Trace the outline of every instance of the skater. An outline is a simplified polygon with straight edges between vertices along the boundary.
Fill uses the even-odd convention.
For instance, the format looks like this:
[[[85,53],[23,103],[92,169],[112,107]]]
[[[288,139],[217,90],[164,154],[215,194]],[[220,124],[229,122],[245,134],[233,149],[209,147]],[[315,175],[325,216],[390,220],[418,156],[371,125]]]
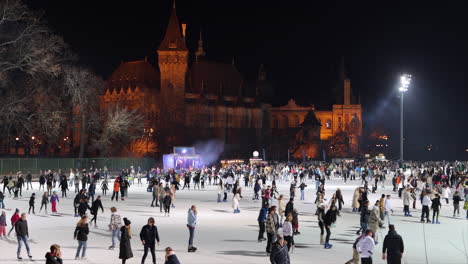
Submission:
[[[78,213],[80,217],[82,217],[86,215],[86,211],[89,209],[91,212],[91,208],[89,206],[88,202],[88,198],[85,196],[80,202],[78,209]]]
[[[130,240],[132,235],[131,228],[131,221],[126,218],[123,218],[124,224],[120,229],[121,234],[120,243],[119,259],[122,259],[122,264],[125,264],[127,259],[129,259],[133,257]]]
[[[388,225],[392,224],[391,223],[391,214],[393,214],[393,209],[392,209],[390,200],[391,196],[389,195],[387,195],[385,200],[384,207],[385,212],[384,213],[386,220],[387,218]]]
[[[283,194],[281,194],[278,199],[278,207],[280,218],[279,223],[279,227],[282,227],[283,219],[285,215],[286,205]]]
[[[383,260],[387,259],[387,264],[401,264],[401,259],[404,252],[404,244],[401,236],[396,232],[395,227],[394,225],[389,225],[389,231],[384,240],[382,250],[383,248],[383,253],[382,258]]]
[[[258,242],[261,242],[267,239],[264,238],[265,228],[265,223],[268,211],[268,204],[265,205],[265,206],[260,209],[259,215],[257,220],[258,220],[259,227]]]
[[[30,172],[28,170],[26,177],[26,181],[27,189],[28,191],[30,186],[32,191],[33,190],[32,183],[32,176]]]
[[[286,218],[286,220],[283,224],[282,230],[283,232],[283,236],[285,240],[287,243],[288,253],[294,246],[294,238],[293,227],[292,223],[293,219],[292,215],[288,215]]]
[[[39,213],[40,213],[43,207],[45,207],[45,212],[47,215],[47,204],[49,203],[48,192],[44,192],[43,197],[42,195],[41,205]]]
[[[99,207],[102,211],[102,213],[104,213],[103,204],[102,206],[101,196],[97,196],[96,201],[95,199],[92,203],[91,209],[91,213],[93,216],[93,217],[90,222],[90,224],[92,224],[94,220],[94,227],[97,227],[97,219]]]
[[[105,197],[106,196],[108,188],[108,183],[107,178],[104,178],[104,179],[101,184],[101,187],[102,193]]]
[[[439,213],[442,206],[440,201],[440,197],[439,194],[435,194],[435,198],[433,200],[432,198],[432,203],[431,207],[433,211],[433,213],[432,224],[437,223],[435,224],[440,224],[439,219]]]
[[[306,182],[302,182],[299,186],[298,188],[299,188],[301,193],[300,196],[300,200],[305,200],[305,188],[308,186],[304,183]]]
[[[460,210],[459,206],[461,199],[460,195],[458,191],[456,191],[453,196],[453,206],[454,208],[453,213],[453,217],[455,217],[457,213],[458,218],[460,214]]]
[[[188,252],[194,252],[198,249],[197,248],[193,246],[194,235],[195,229],[197,222],[197,209],[195,205],[192,205],[190,209],[188,210],[187,225],[189,232]]]
[[[442,198],[445,199],[447,205],[448,203],[449,205],[449,196],[451,192],[450,187],[447,185],[445,185],[442,189]]]
[[[8,233],[8,235],[9,237],[11,233],[15,227],[15,223],[20,219],[19,210],[20,209],[16,209],[14,214],[12,216],[10,220],[11,220],[11,224],[12,226]]]
[[[88,197],[92,198],[91,199],[91,203],[92,202],[94,201],[94,198],[96,190],[96,182],[94,180],[89,184],[88,193]]]
[[[360,228],[356,233],[358,236],[362,230],[363,233],[366,229],[367,230],[369,219],[369,217],[370,213],[368,209],[369,201],[364,201],[360,212]]]
[[[170,191],[167,191],[165,196],[164,197],[162,202],[164,206],[164,216],[170,216],[170,211],[172,200],[171,194]]]
[[[374,234],[374,239],[376,244],[378,244],[378,232],[380,228],[383,224],[383,222],[380,217],[379,200],[377,200],[374,205],[369,217],[369,228]]]
[[[221,181],[218,185],[217,190],[217,203],[220,203],[221,201],[221,195],[222,195],[224,191],[224,187]]]
[[[62,254],[60,248],[60,246],[56,244],[52,244],[50,248],[50,252],[47,252],[45,256],[46,260],[46,264],[63,264],[62,258]]]
[[[234,214],[239,213],[240,213],[239,204],[239,202],[241,198],[240,199],[240,194],[236,191],[235,195],[234,195],[232,203],[232,207],[234,211],[233,212]]]
[[[324,247],[325,249],[329,249],[333,247],[332,246],[329,242],[331,234],[331,230],[330,229],[332,224],[336,222],[337,212],[335,204],[334,206],[333,204],[329,210],[328,210],[324,216],[323,220],[326,232],[326,235]]]
[[[63,176],[61,182],[60,180],[59,188],[61,188],[62,196],[62,198],[67,197],[68,184],[67,180],[65,176]]]
[[[267,216],[265,225],[267,234],[267,243],[266,250],[267,254],[271,254],[271,246],[273,242],[274,237],[277,233],[277,231],[279,227],[279,220],[278,216],[276,212],[276,206],[271,206],[268,210],[268,214]]]
[[[27,251],[28,256],[31,260],[32,257],[30,252],[30,248],[28,242],[29,237],[28,226],[26,218],[26,213],[22,213],[20,218],[14,225],[18,243],[17,256],[17,260],[22,260],[21,253],[22,245],[20,244],[24,243],[25,246]]]
[[[109,228],[112,233],[112,245],[108,248],[111,250],[115,248],[115,239],[117,238],[119,241],[120,243],[120,229],[122,225],[121,216],[117,213],[117,209],[115,207],[112,207],[110,208],[111,212],[111,216],[110,221]]]
[[[2,211],[2,213],[0,217],[0,240],[2,237],[2,235],[5,239],[6,237],[6,228],[7,224],[6,217],[6,212],[4,211]]]
[[[59,203],[59,198],[56,193],[55,190],[50,198],[50,201],[52,209],[52,213],[56,213],[57,212],[56,205],[58,201]]]
[[[165,250],[165,264],[180,264],[180,263],[175,253],[171,247],[167,247]]]
[[[430,196],[423,191],[422,195],[422,199],[421,201],[422,205],[421,222],[424,223],[424,219],[426,219],[426,223],[430,223],[429,216],[429,206],[431,202]]]
[[[114,199],[114,197],[117,203],[119,199],[118,199],[120,188],[119,178],[117,178],[114,182],[113,193],[111,199],[112,202]]]
[[[85,190],[83,189],[75,196],[73,204],[74,206],[74,217],[78,217],[79,216],[78,211],[79,206],[81,201],[85,196]]]
[[[277,241],[272,244],[271,254],[270,255],[270,260],[271,264],[290,264],[290,260],[288,250],[287,244],[286,242],[281,235],[278,235],[276,240]]]
[[[405,216],[412,217],[411,213],[409,207],[410,209],[411,199],[410,188],[409,186],[405,188],[402,193],[402,197],[404,208],[404,214]]]
[[[74,232],[74,237],[78,242],[78,247],[75,256],[75,260],[82,259],[80,260],[86,260],[86,255],[87,243],[89,231],[89,227],[87,222],[89,218],[85,215],[81,217],[81,218],[78,222]],[[80,251],[81,253],[81,259],[80,257]]]
[[[357,243],[356,247],[361,256],[361,264],[372,264],[372,256],[375,246],[374,240],[372,237],[373,233],[372,230],[367,230],[365,231],[366,235],[367,236],[363,238]]]
[[[29,208],[28,213],[30,214],[31,212],[31,208],[33,212],[34,215],[35,213],[35,193],[32,193],[32,194],[29,200]]]
[[[0,209],[4,209],[5,207],[4,201],[5,197],[3,192],[0,191]]]
[[[324,245],[324,237],[323,237],[325,232],[324,229],[325,225],[324,224],[325,209],[325,204],[322,203],[318,205],[317,212],[317,217],[318,223],[320,230],[320,245]]]
[[[152,216],[148,220],[148,224],[144,226],[143,227],[140,233],[140,238],[142,243],[144,247],[144,254],[142,258],[141,263],[144,264],[149,250],[152,256],[152,263],[155,264],[156,262],[155,246],[157,241],[158,247],[160,243],[160,241],[157,227],[155,225],[155,220]]]
[[[156,181],[155,183],[154,181],[152,188],[152,195],[153,199],[152,200],[151,207],[156,207],[154,206],[158,207],[159,206],[158,204],[158,200],[159,186]]]

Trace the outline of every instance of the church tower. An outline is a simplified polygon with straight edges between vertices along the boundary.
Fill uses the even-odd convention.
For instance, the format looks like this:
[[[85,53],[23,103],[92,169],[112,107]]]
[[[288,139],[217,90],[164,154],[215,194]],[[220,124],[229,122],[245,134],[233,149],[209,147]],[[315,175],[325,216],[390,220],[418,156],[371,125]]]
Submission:
[[[161,111],[160,120],[160,127],[168,131],[162,132],[171,146],[166,146],[169,148],[176,144],[182,144],[183,135],[177,135],[176,131],[178,127],[183,127],[185,122],[185,84],[188,64],[188,50],[183,36],[182,36],[180,27],[176,12],[175,0],[174,0],[167,28],[163,39],[157,51],[161,82],[160,99],[160,107]]]

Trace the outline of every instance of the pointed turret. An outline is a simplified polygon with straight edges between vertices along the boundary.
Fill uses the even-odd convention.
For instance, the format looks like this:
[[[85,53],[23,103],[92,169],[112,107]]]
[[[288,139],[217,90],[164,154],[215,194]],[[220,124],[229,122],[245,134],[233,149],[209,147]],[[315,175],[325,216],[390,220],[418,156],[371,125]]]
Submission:
[[[183,36],[182,36],[180,27],[176,12],[175,0],[174,0],[172,9],[168,25],[165,33],[164,38],[159,47],[157,51],[171,51],[175,50],[182,51],[187,51],[187,47],[184,40]]]
[[[200,29],[200,34],[198,42],[198,48],[196,52],[195,53],[196,58],[204,56],[206,54],[203,48],[203,43],[202,32]]]

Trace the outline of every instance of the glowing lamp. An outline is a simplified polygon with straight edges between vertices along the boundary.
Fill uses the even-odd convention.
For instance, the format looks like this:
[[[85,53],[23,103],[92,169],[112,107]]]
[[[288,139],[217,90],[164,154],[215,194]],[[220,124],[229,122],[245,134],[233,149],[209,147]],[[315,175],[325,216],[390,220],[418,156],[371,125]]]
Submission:
[[[254,157],[258,157],[259,156],[259,152],[258,151],[254,151],[253,154]]]

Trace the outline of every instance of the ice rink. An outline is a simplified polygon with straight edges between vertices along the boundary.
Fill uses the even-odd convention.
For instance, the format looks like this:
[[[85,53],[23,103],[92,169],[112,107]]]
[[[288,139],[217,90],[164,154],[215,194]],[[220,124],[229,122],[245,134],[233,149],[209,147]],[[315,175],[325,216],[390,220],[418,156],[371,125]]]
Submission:
[[[111,202],[109,194],[103,198],[104,213],[99,212],[98,228],[91,227],[88,239],[87,260],[74,260],[77,243],[72,237],[78,218],[73,217],[73,205],[74,191],[70,192],[68,199],[61,199],[58,205],[58,214],[50,214],[38,213],[42,192],[37,192],[37,182],[34,186],[36,194],[36,215],[30,214],[28,218],[32,259],[28,261],[24,247],[22,254],[24,262],[45,263],[44,256],[52,243],[61,245],[65,263],[120,263],[118,246],[115,250],[107,250],[111,243],[111,234],[108,230],[111,206],[117,206],[121,216],[129,218],[132,222],[133,235],[132,246],[134,257],[126,263],[140,263],[143,250],[138,234],[149,217],[155,217],[162,243],[157,249],[157,263],[164,263],[164,248],[170,246],[175,249],[177,255],[182,264],[194,263],[270,263],[265,251],[266,242],[257,242],[258,229],[257,218],[261,202],[252,200],[252,188],[242,188],[243,198],[240,203],[241,214],[232,214],[232,193],[226,203],[216,203],[216,187],[207,185],[205,190],[179,190],[175,202],[176,207],[172,209],[170,217],[166,217],[156,208],[150,207],[152,194],[146,191],[146,185],[133,185],[129,190],[129,198],[125,201]],[[468,263],[468,222],[465,218],[466,212],[461,209],[460,218],[452,218],[453,205],[446,205],[444,200],[440,219],[441,225],[420,224],[420,210],[412,211],[413,217],[403,217],[403,205],[397,194],[391,191],[391,185],[384,189],[379,188],[376,194],[369,194],[370,205],[374,203],[382,193],[391,194],[394,213],[392,221],[405,243],[405,251],[403,263],[432,263],[457,264]],[[352,257],[352,247],[359,224],[359,214],[351,212],[350,207],[354,190],[361,181],[353,181],[345,184],[340,180],[326,181],[326,199],[330,198],[336,188],[342,188],[345,204],[341,215],[332,229],[331,242],[333,249],[325,249],[319,243],[319,232],[315,210],[315,182],[308,181],[305,201],[296,200],[295,205],[299,212],[299,225],[300,235],[295,236],[296,248],[291,255],[291,263],[316,263],[331,264],[344,263]],[[187,253],[188,231],[186,227],[187,211],[191,204],[197,205],[199,211],[194,244],[199,250],[195,253]],[[0,240],[0,263],[17,263],[16,256],[17,243],[14,230],[8,240]],[[10,217],[16,207],[23,212],[28,210],[28,201],[32,191],[23,191],[23,196],[18,200],[12,200],[6,193],[7,231],[10,227]],[[386,263],[381,259],[382,244],[378,243],[374,255],[374,263]],[[280,193],[289,196],[289,182],[278,184]],[[380,242],[389,229],[381,229]],[[96,195],[102,194],[99,187]],[[151,256],[145,263],[151,263]],[[416,208],[421,209],[419,201]]]

